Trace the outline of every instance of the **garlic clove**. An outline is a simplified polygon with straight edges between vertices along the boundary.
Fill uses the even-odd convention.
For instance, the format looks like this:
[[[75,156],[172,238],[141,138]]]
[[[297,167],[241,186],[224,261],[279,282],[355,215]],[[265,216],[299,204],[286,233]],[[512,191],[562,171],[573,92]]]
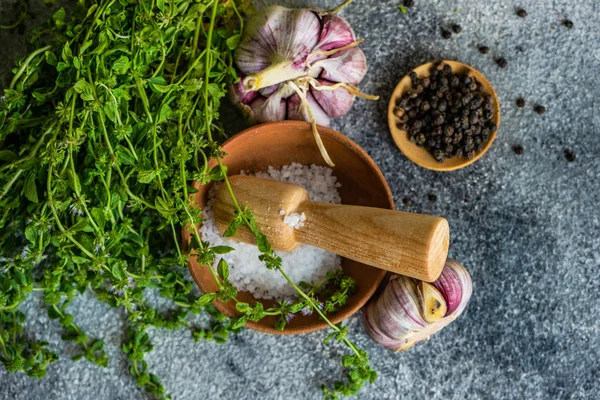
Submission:
[[[234,102],[240,102],[243,104],[248,104],[252,102],[258,95],[256,91],[250,92],[245,91],[242,82],[242,78],[238,82],[232,85],[232,90],[231,91],[234,98]]]
[[[446,316],[447,309],[446,300],[437,288],[427,282],[419,281],[417,285],[422,315],[425,320],[430,323],[438,320]]]
[[[340,87],[334,90],[326,90],[326,88],[319,90],[319,86],[311,86],[311,92],[315,99],[327,115],[333,118],[338,118],[346,114],[350,109],[354,101],[355,96],[350,93],[347,89]],[[321,79],[316,79],[319,85],[327,87],[335,84],[336,83]]]
[[[252,116],[255,121],[259,123],[279,121],[284,119],[286,114],[286,101],[276,94],[267,98],[260,96],[258,97],[249,105],[252,111]]]
[[[468,272],[461,264],[449,258],[442,272],[442,279],[432,283],[421,282],[404,276],[394,275],[390,278],[389,282],[378,298],[374,298],[368,303],[363,312],[363,322],[367,333],[377,343],[396,352],[406,350],[415,344],[428,338],[455,320],[465,309],[472,292],[472,281]],[[450,311],[449,297],[455,299],[460,297],[459,305],[453,304],[453,311]],[[456,289],[455,285],[461,285],[461,290]]]
[[[464,266],[455,260],[448,258],[440,276],[432,285],[436,287],[445,298],[447,306],[447,314],[451,314],[456,313],[458,316],[463,311],[472,293],[472,281],[468,272]]]
[[[306,106],[310,107],[314,116],[316,123],[323,126],[329,126],[330,122],[330,117],[323,109],[315,99],[311,92],[307,92],[306,95],[307,104],[303,104],[298,94],[295,94],[288,98],[287,103],[287,119],[292,120],[304,120],[308,122],[311,122],[309,114]]]
[[[326,51],[341,47],[350,44],[356,40],[354,33],[348,22],[343,18],[336,15],[328,15],[322,18],[322,27],[319,40],[314,50]]]
[[[262,88],[257,92],[264,97],[268,97],[274,93],[281,88],[282,84],[283,83],[279,83],[277,84]],[[251,91],[253,92],[247,92],[250,93],[256,93],[256,91]]]
[[[312,64],[311,68],[323,68],[321,78],[335,82],[343,82],[353,85],[357,85],[363,78],[367,70],[367,64],[365,56],[361,49],[357,47],[353,47],[342,51],[328,58],[320,60]]]

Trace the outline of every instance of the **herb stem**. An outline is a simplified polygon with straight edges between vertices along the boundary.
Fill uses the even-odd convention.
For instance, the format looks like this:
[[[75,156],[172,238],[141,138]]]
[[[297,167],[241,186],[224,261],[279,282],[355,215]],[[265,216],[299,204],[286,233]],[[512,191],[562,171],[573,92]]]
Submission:
[[[14,89],[18,80],[20,77],[25,71],[29,65],[32,60],[38,55],[52,48],[51,46],[45,46],[45,47],[38,49],[34,51],[26,58],[21,67],[15,75],[12,80],[9,86],[9,89]]]

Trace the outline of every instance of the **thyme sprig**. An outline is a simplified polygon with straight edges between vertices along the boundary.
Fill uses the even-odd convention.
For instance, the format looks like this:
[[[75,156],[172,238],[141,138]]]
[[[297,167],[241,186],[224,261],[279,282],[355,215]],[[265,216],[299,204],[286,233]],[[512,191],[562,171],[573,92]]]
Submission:
[[[351,353],[342,359],[348,378],[323,391],[327,398],[356,393],[365,381],[376,378],[366,355],[347,338],[347,328],[330,322],[327,315],[343,305],[354,288],[354,281],[340,273],[331,274],[326,281],[315,285],[292,283],[281,265],[281,259],[257,228],[250,210],[240,208],[227,178],[227,167],[220,161],[224,154],[214,134],[219,132],[219,107],[227,86],[236,78],[231,52],[238,44],[244,15],[251,7],[246,0],[139,0],[135,2],[116,0],[79,0],[70,15],[61,8],[48,24],[37,29],[31,40],[32,51],[17,63],[10,86],[4,89],[0,107],[0,361],[8,371],[40,377],[57,357],[42,341],[33,340],[23,332],[24,315],[17,309],[33,291],[42,292],[49,316],[61,323],[64,340],[74,341],[79,351],[72,359],[86,359],[103,367],[108,363],[103,341],[84,333],[67,310],[72,298],[88,290],[105,303],[126,310],[130,333],[122,347],[130,363],[129,371],[139,385],[159,397],[168,397],[158,377],[151,372],[143,356],[153,348],[146,328],[189,329],[193,338],[223,343],[249,321],[257,321],[266,316],[279,316],[276,327],[283,330],[294,314],[316,313],[333,329],[326,342],[333,338],[348,347]],[[248,304],[237,301],[237,291],[228,279],[230,266],[218,256],[233,249],[203,242],[196,229],[187,253],[180,245],[179,226],[197,227],[202,221],[202,211],[193,204],[193,181],[204,183],[223,179],[236,206],[236,218],[227,233],[232,235],[239,226],[246,226],[255,234],[265,267],[278,270],[299,294],[266,310],[261,303]],[[185,266],[191,256],[211,271],[220,290],[195,297]],[[170,312],[162,312],[151,306],[143,294],[149,288],[173,302]],[[213,307],[214,301],[236,301],[240,316],[228,320]],[[213,318],[208,328],[189,326],[188,315],[206,312]],[[208,159],[217,159],[218,166],[208,169]]]

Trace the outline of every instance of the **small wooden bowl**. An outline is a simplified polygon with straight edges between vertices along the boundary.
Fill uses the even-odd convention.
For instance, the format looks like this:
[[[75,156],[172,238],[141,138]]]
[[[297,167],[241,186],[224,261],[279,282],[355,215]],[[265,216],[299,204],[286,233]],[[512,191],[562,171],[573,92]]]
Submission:
[[[472,160],[456,157],[448,158],[442,163],[436,161],[434,157],[423,147],[419,147],[415,143],[411,142],[407,131],[399,129],[397,125],[398,120],[393,113],[396,106],[396,102],[403,97],[406,92],[411,88],[410,72],[402,78],[396,87],[391,97],[388,108],[388,120],[390,131],[396,144],[399,148],[411,161],[425,168],[438,171],[450,171],[462,168],[473,163],[483,156],[490,147],[496,136],[497,131],[490,134],[488,141],[484,145],[482,151],[478,152]],[[469,76],[474,78],[481,83],[483,93],[491,96],[493,100],[493,114],[492,119],[498,130],[500,122],[500,111],[499,102],[495,91],[490,83],[479,71],[468,65],[454,61],[444,60],[443,64],[449,64],[455,74],[462,74],[466,72]],[[419,78],[428,77],[436,62],[431,62],[422,65],[416,68],[412,72],[416,72]]]
[[[223,149],[227,154],[222,161],[228,168],[228,175],[237,175],[241,170],[254,171],[264,171],[269,166],[279,167],[295,162],[306,165],[313,164],[326,166],[315,143],[310,124],[302,121],[284,121],[255,126],[234,136],[223,145]],[[355,143],[343,135],[329,128],[318,127],[325,146],[335,164],[334,173],[341,185],[339,191],[343,204],[358,205],[394,209],[394,202],[385,178],[371,158]],[[337,312],[329,316],[331,322],[335,324],[349,317],[360,309],[371,297],[386,274],[386,271],[343,258],[342,269],[356,281],[357,290],[348,300],[347,304]],[[267,317],[257,322],[247,322],[246,327],[260,332],[276,334],[297,334],[310,332],[326,328],[328,325],[315,314],[311,316],[297,315],[281,332],[273,328],[277,317]],[[194,280],[204,293],[215,292],[218,288],[213,277],[207,268],[198,264],[196,258],[190,257],[189,268]],[[197,206],[204,207],[210,187],[195,182],[194,187],[199,191],[193,195]],[[216,300],[215,307],[229,317],[238,315],[234,302],[223,303]],[[266,309],[274,305],[274,300],[256,300],[249,292],[239,292],[238,300],[245,302],[261,301]],[[183,228],[183,246],[187,248],[191,235],[189,231]],[[212,159],[208,166],[212,167],[217,164]]]

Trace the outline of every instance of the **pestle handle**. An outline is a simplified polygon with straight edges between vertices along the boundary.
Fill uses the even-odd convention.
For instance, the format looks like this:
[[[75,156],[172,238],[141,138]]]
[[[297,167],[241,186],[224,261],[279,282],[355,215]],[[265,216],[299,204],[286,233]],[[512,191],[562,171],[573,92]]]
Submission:
[[[240,206],[251,210],[261,232],[267,236],[274,250],[292,251],[303,243],[315,246],[365,264],[429,282],[437,280],[446,260],[449,243],[449,227],[445,218],[370,207],[311,202],[306,191],[297,185],[271,180],[245,176],[231,176],[229,180]],[[235,207],[224,184],[217,195],[214,211],[217,228],[223,234],[235,216]],[[294,228],[283,222],[284,217],[280,213],[282,209],[287,216],[295,212],[306,216],[303,226]],[[246,227],[240,227],[233,239],[254,244],[256,239]]]
[[[306,219],[301,227],[295,229],[295,236],[298,241],[333,252],[350,259],[403,275],[430,282],[436,280],[440,274],[447,257],[449,242],[449,227],[446,220],[440,217],[369,207],[307,202],[301,204],[296,212],[306,214]]]

